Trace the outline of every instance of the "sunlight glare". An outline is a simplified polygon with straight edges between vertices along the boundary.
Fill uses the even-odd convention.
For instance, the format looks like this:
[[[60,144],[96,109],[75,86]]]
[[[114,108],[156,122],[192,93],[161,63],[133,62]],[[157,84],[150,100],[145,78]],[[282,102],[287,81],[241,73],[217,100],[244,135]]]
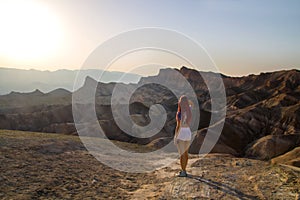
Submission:
[[[24,61],[45,58],[51,56],[57,51],[62,42],[63,30],[59,20],[55,14],[50,9],[36,1],[26,1],[18,0],[20,1],[5,0],[0,2],[0,23],[1,27],[0,38],[0,55],[13,60]]]

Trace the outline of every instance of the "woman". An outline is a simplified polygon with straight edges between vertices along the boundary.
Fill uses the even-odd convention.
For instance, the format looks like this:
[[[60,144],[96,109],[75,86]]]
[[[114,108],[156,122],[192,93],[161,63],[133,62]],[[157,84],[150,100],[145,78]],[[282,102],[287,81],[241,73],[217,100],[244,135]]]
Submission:
[[[192,113],[189,104],[188,98],[185,96],[181,96],[178,103],[178,110],[176,116],[177,125],[175,131],[175,133],[174,142],[177,147],[178,151],[180,155],[180,162],[182,171],[180,171],[179,176],[182,177],[187,177],[186,168],[188,161],[188,151],[191,139],[191,133],[190,126],[192,119]]]

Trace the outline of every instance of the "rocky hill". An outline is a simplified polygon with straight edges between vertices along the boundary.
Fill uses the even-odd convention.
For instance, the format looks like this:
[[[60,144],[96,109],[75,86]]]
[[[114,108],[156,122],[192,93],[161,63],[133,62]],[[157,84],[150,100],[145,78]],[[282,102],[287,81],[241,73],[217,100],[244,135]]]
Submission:
[[[211,152],[231,154],[235,156],[244,156],[268,160],[284,154],[300,146],[300,71],[296,70],[288,70],[241,77],[232,77],[221,75],[225,87],[227,104],[227,112],[224,126],[220,139]],[[162,130],[156,135],[146,138],[140,139],[124,133],[115,123],[111,109],[111,97],[116,83],[97,83],[94,79],[87,77],[82,88],[78,89],[75,93],[84,92],[93,85],[97,86],[95,97],[97,117],[108,138],[116,140],[137,143],[158,148],[166,144],[172,140],[175,124],[175,115],[177,107],[177,99],[174,92],[163,86],[155,83],[156,80],[164,80],[175,88],[181,89],[181,83],[176,77],[177,72],[184,76],[195,91],[200,108],[200,120],[195,138],[190,149],[190,153],[198,153],[209,126],[211,113],[210,96],[208,89],[202,77],[206,76],[210,84],[214,84],[218,74],[203,71],[202,76],[197,71],[183,67],[179,70],[162,69],[157,76],[143,77],[138,84],[121,84],[122,88],[126,91],[133,87],[139,87],[130,98],[129,106],[131,117],[136,124],[145,125],[150,124],[149,113],[150,105],[161,104],[167,112],[167,120]],[[13,92],[7,95],[0,96],[0,129],[6,129],[21,130],[70,134],[76,134],[73,120],[71,103],[72,93],[61,89],[47,93],[43,93],[37,90],[31,93],[19,93]],[[299,158],[292,158],[293,162],[288,159],[278,159],[285,163],[292,164],[299,167]]]

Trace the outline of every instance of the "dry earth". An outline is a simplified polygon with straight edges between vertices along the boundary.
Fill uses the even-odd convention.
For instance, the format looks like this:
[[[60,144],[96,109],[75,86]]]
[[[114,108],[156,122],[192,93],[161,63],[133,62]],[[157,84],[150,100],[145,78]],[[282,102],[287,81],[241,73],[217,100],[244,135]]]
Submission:
[[[121,172],[113,169],[102,164],[87,152],[77,136],[70,136],[64,135],[0,130],[0,199],[7,199],[133,199],[286,199],[300,199],[300,173],[298,169],[279,165],[271,165],[267,162],[242,158],[237,158],[223,154],[211,154],[200,160],[196,155],[191,156],[188,169],[189,177],[185,178],[176,177],[179,167],[179,162],[174,163],[169,166],[151,173],[142,174]],[[122,143],[129,148],[135,148],[138,146]]]

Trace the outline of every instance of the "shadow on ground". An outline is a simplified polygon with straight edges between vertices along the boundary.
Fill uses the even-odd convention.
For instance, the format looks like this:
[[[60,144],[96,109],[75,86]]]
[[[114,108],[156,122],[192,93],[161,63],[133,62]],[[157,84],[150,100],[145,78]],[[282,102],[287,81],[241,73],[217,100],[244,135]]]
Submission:
[[[253,200],[260,199],[256,196],[254,196],[246,194],[240,191],[235,188],[234,188],[222,183],[207,179],[204,178],[200,176],[190,175],[190,173],[187,177],[194,180],[201,182],[206,184],[214,189],[219,190],[225,193],[236,197],[242,200]]]

